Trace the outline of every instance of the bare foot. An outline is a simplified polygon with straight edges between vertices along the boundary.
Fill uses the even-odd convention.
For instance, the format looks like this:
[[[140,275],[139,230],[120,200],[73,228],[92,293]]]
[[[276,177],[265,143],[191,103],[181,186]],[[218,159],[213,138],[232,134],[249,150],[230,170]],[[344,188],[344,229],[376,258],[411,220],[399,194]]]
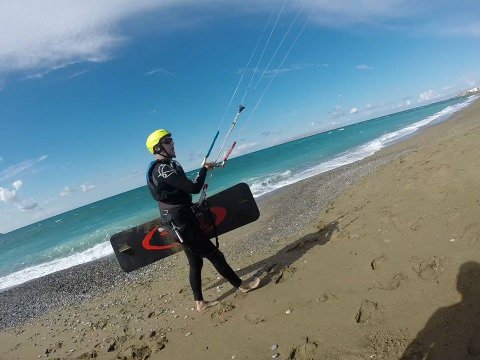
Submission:
[[[239,290],[245,293],[250,291],[258,287],[260,283],[260,279],[258,276],[251,281],[247,283],[244,281],[242,281],[242,283],[239,288]]]
[[[198,312],[202,312],[208,308],[216,305],[219,304],[219,301],[207,301],[201,300],[203,301],[196,301],[196,308]]]

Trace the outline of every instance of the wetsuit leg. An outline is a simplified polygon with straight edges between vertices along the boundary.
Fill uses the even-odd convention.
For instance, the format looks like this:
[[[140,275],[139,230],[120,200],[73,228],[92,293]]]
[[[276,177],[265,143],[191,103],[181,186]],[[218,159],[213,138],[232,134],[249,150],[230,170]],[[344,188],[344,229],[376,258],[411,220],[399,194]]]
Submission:
[[[197,225],[193,213],[185,212],[182,217],[176,219],[175,223],[181,228],[180,232],[183,240],[183,246],[189,262],[190,268],[190,273],[189,278],[195,300],[199,301],[203,300],[201,288],[201,271],[203,264],[203,258],[207,258],[213,265],[219,273],[235,287],[239,287],[242,281],[228,264],[222,252],[207,238],[203,232]]]
[[[203,265],[203,258],[195,253],[190,249],[184,245],[184,251],[187,257],[189,264],[189,279],[190,283],[193,293],[195,301],[203,301],[202,288],[201,273]]]
[[[242,280],[239,278],[231,267],[227,262],[224,255],[221,251],[216,248],[213,252],[205,256],[213,265],[220,275],[222,275],[226,280],[230,282],[231,285],[238,288],[241,284]]]

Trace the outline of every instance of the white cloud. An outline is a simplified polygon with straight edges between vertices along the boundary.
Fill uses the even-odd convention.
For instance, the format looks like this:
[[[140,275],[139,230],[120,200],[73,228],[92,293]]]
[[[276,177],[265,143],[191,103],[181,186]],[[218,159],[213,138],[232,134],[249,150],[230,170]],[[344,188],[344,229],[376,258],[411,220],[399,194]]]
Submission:
[[[257,142],[253,142],[251,143],[243,143],[235,147],[233,151],[233,155],[237,155],[249,152],[250,151],[259,147],[261,145]]]
[[[125,37],[120,33],[119,28],[120,23],[142,12],[171,5],[175,2],[171,0],[156,1],[152,0],[140,0],[136,1],[122,0],[110,0],[90,2],[75,0],[65,2],[53,0],[36,1],[32,0],[0,1],[0,73],[10,71],[44,69],[36,75],[42,77],[47,72],[78,62],[100,62],[109,59],[113,50],[125,41]]]
[[[84,70],[82,71],[76,72],[69,76],[68,78],[71,79],[75,78],[84,74],[88,72],[88,70]]]
[[[373,70],[374,68],[373,66],[365,64],[359,64],[361,65],[357,65],[356,68],[358,70]]]
[[[456,0],[454,7],[449,0],[414,2],[406,0],[394,0],[390,1],[374,0],[365,0],[360,2],[356,0],[349,0],[334,2],[327,0],[306,0],[305,5],[314,22],[322,25],[338,27],[346,27],[352,24],[364,24],[387,29],[412,33],[433,34],[443,36],[480,37],[480,25],[476,18],[478,11],[478,2],[471,0]]]
[[[95,188],[97,187],[94,185],[90,185],[82,184],[80,187],[82,192],[87,192],[94,189]]]
[[[61,197],[70,196],[72,192],[72,190],[67,186],[65,186],[65,187],[60,194]]]
[[[345,115],[345,112],[343,110],[341,105],[337,105],[335,109],[332,111],[328,113],[332,114],[331,117],[332,118],[337,118],[341,117]]]
[[[0,187],[0,201],[10,205],[12,205],[21,210],[27,211],[32,210],[38,207],[38,203],[32,199],[26,200],[22,200],[16,195],[23,185],[22,181],[17,180],[12,183],[12,189],[10,190],[6,188]]]
[[[354,23],[368,23],[376,19],[381,19],[396,18],[405,14],[408,10],[407,1],[401,0],[384,1],[378,0],[363,0],[360,5],[358,1],[352,0],[341,1],[335,2],[327,0],[307,0],[305,5],[312,16],[314,21],[323,25],[342,26]]]
[[[272,131],[265,131],[260,134],[261,135],[267,137],[272,135],[273,136],[277,136],[283,132],[279,129]]]
[[[257,68],[250,70],[256,73],[260,72],[264,74],[262,75],[267,78],[275,76],[280,74],[285,73],[304,70],[314,68],[323,68],[328,67],[328,64],[323,63],[323,64],[301,63],[297,64],[293,64],[283,68],[268,70],[265,71]],[[240,73],[243,72],[243,69],[237,71]]]
[[[56,65],[42,71],[25,76],[25,79],[42,79],[43,77],[56,70],[62,69],[74,64],[76,63],[74,62],[67,62],[62,64]]]
[[[36,159],[31,159],[25,160],[17,164],[12,165],[0,172],[0,181],[4,181],[10,179],[26,172],[33,169],[39,163],[47,159],[49,155],[44,155]]]
[[[438,96],[433,90],[429,90],[424,92],[419,95],[419,102],[429,101],[434,99],[438,97]]]
[[[153,75],[158,74],[166,75],[174,77],[174,74],[164,69],[160,68],[154,68],[146,73],[145,72],[145,76],[149,76]]]
[[[453,25],[442,28],[437,32],[441,35],[454,36],[463,36],[480,38],[480,23],[470,23],[472,24]]]
[[[278,0],[247,0],[239,2],[233,2],[225,0],[206,0],[201,2],[189,0],[109,0],[95,1],[73,0],[68,1],[48,0],[23,0],[9,1],[5,0],[0,2],[0,74],[15,71],[32,71],[28,78],[40,78],[52,71],[81,62],[101,62],[110,59],[118,48],[129,41],[128,34],[122,29],[122,25],[140,15],[156,11],[156,17],[163,29],[181,26],[197,25],[201,22],[215,17],[236,14],[268,13],[278,4]],[[406,19],[408,24],[403,30],[408,31],[410,27],[424,28],[424,31],[463,36],[480,36],[480,26],[475,18],[477,2],[469,0],[458,0],[454,8],[450,7],[446,13],[444,1],[413,3],[407,0],[393,0],[389,1],[377,0],[347,0],[335,2],[328,0],[292,0],[287,3],[285,14],[296,13],[300,4],[304,4],[303,14],[311,15],[311,22],[325,26],[344,27],[359,23],[375,26],[390,26],[396,29],[401,29],[398,19]],[[428,29],[424,26],[426,13],[432,19]]]
[[[350,110],[350,114],[354,114],[359,112],[358,108],[355,107]]]

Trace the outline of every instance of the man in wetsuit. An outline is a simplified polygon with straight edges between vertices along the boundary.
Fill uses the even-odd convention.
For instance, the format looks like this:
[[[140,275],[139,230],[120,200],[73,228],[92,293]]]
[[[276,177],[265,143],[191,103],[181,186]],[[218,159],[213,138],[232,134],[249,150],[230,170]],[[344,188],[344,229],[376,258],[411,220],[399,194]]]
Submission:
[[[146,142],[147,149],[155,156],[156,160],[152,162],[147,173],[147,184],[152,195],[158,203],[161,216],[162,225],[177,232],[190,266],[189,278],[195,301],[197,311],[202,311],[208,307],[216,305],[219,301],[205,301],[202,294],[201,281],[201,272],[203,265],[203,258],[207,258],[221,275],[233,285],[243,292],[247,292],[257,287],[260,281],[258,277],[250,282],[242,281],[235,273],[226,261],[223,254],[199,228],[195,214],[192,208],[192,194],[198,194],[202,189],[207,171],[214,169],[214,163],[205,163],[200,170],[197,177],[194,181],[189,180],[179,163],[174,160],[175,156],[174,142],[169,131],[160,128],[149,135]]]

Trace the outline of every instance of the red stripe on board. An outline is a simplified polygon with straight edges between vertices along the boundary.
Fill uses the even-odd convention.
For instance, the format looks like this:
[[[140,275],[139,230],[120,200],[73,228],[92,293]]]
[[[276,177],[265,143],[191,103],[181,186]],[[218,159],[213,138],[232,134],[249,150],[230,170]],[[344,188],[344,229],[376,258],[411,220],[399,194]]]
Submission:
[[[158,229],[158,227],[154,227],[144,238],[142,241],[142,247],[147,250],[165,250],[170,249],[179,245],[180,244],[174,243],[173,244],[158,246],[160,245],[154,245],[150,244],[151,239],[152,240],[153,236]],[[163,232],[160,232],[160,236],[167,236],[169,232],[165,231],[161,231]]]
[[[215,216],[215,225],[217,226],[221,223],[222,223],[225,218],[227,214],[227,212],[225,208],[215,207],[211,207],[210,210]]]

